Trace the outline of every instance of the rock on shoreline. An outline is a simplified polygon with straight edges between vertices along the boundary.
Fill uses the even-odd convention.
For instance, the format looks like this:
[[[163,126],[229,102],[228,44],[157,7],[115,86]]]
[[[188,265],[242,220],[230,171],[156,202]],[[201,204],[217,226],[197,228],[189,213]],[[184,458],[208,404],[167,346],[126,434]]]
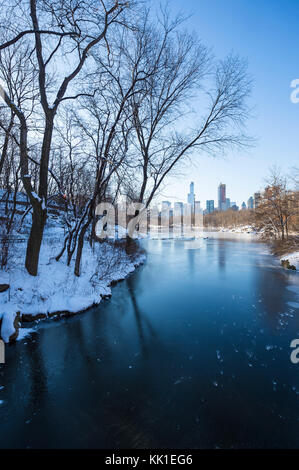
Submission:
[[[291,253],[287,255],[285,255],[280,259],[282,266],[288,269],[296,271],[299,271],[299,251],[297,252]]]

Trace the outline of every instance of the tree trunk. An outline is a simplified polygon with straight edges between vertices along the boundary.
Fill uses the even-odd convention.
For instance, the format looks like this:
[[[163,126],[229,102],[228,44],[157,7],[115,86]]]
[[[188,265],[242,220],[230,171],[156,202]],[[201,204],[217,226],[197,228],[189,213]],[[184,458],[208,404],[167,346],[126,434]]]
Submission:
[[[67,245],[67,242],[69,237],[68,235],[65,239],[63,247],[60,252],[56,257],[57,258],[55,258],[57,262],[60,260],[64,253],[66,249]]]
[[[43,235],[45,225],[47,217],[47,212],[46,208],[48,188],[48,177],[49,159],[52,139],[54,120],[54,113],[51,112],[46,118],[46,122],[41,155],[39,182],[39,196],[40,200],[35,202],[33,206],[32,224],[27,246],[25,265],[26,268],[31,275],[36,276],[38,271],[39,256]]]
[[[136,248],[137,244],[136,240],[127,235],[126,239],[125,250],[127,255],[132,255],[136,252]]]
[[[76,243],[76,237],[77,235],[72,232],[71,231],[67,244],[67,266],[71,266],[70,265],[74,251],[75,251]],[[73,239],[75,236],[75,240]]]
[[[93,219],[90,215],[87,221],[82,228],[79,235],[78,240],[78,244],[76,256],[74,273],[78,278],[80,275],[80,267],[84,242],[84,238],[87,230],[92,220]]]
[[[46,219],[46,211],[41,209],[43,208],[39,205],[33,208],[32,224],[27,246],[25,266],[29,274],[36,277],[38,270],[39,256],[43,235]]]

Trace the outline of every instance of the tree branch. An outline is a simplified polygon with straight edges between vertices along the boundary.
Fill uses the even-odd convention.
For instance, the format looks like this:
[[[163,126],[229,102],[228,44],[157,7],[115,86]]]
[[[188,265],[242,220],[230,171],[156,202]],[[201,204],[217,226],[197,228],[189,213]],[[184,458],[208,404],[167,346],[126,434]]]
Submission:
[[[0,44],[0,51],[5,49],[16,43],[23,37],[26,35],[33,34],[37,34],[41,35],[42,34],[46,34],[58,36],[62,37],[69,36],[80,36],[79,33],[73,32],[60,32],[49,30],[41,30],[31,29],[33,30],[29,30],[23,31],[16,36],[12,39],[2,44]]]

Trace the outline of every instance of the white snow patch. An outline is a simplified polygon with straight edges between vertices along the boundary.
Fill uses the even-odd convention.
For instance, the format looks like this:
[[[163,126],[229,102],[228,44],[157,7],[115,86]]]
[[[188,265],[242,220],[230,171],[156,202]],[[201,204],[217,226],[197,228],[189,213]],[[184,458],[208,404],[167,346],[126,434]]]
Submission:
[[[33,332],[36,330],[33,328],[20,328],[17,340],[20,341],[24,339],[28,336]]]
[[[33,198],[39,201],[41,201],[40,197],[33,191],[31,194]]]
[[[242,233],[255,234],[256,232],[256,231],[253,226],[249,225],[242,225],[244,226],[240,226],[233,228],[222,227],[218,227],[216,230],[218,231],[230,233]]]

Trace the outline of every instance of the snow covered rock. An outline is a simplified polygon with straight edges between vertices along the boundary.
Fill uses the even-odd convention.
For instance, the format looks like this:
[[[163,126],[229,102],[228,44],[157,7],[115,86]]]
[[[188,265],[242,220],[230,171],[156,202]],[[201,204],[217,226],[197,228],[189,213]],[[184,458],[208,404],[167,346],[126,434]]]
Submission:
[[[1,322],[1,327],[0,336],[2,340],[6,343],[10,343],[16,340],[18,337],[20,325],[20,317],[19,313],[11,312],[4,312],[6,313],[1,312],[0,314]]]
[[[299,270],[299,252],[295,252],[287,255],[285,255],[281,258],[281,262],[283,266],[288,267],[288,269]]]

